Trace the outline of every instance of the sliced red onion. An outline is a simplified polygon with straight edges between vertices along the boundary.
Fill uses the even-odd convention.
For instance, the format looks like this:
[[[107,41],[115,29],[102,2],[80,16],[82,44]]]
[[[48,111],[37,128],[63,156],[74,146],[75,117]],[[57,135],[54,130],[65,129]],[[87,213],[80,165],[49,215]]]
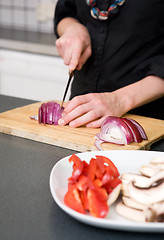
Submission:
[[[62,117],[62,113],[64,109],[64,108],[61,109],[59,104],[57,102],[51,101],[52,102],[43,103],[40,107],[38,113],[38,119],[39,123],[47,124],[52,125],[52,124],[57,125],[58,125],[58,120]]]
[[[133,119],[129,118],[125,118],[127,119],[133,123],[137,128],[139,131],[141,135],[142,139],[147,140],[148,139],[144,129],[143,128],[138,122]]]
[[[126,123],[129,128],[130,131],[132,135],[132,141],[135,142],[139,143],[143,141],[141,140],[143,140],[141,135],[138,129],[130,120],[126,118],[122,118],[122,120]]]
[[[108,116],[103,122],[101,126],[101,132],[96,135],[95,145],[98,150],[102,150],[101,145],[100,147],[101,143],[106,142],[122,145],[128,144],[132,142],[140,142],[144,139],[146,139],[145,136],[147,137],[145,132],[140,124],[135,121],[135,125],[132,120],[131,122],[130,120],[132,119],[126,118],[122,118],[110,116]],[[138,127],[136,126],[140,126],[140,128]],[[142,129],[142,133],[141,135],[141,131]],[[145,134],[145,135],[143,134],[144,132]]]

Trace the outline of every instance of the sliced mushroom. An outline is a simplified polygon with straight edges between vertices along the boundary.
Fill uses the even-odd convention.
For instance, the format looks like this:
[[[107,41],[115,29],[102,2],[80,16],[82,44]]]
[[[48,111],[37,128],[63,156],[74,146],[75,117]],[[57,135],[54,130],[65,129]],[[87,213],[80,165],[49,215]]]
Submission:
[[[124,204],[125,205],[128,207],[133,208],[139,210],[143,210],[148,207],[144,204],[142,204],[138,202],[131,198],[124,196],[122,197],[122,201]]]
[[[149,164],[142,166],[139,172],[143,175],[149,177],[151,177],[158,173],[159,171],[164,170],[164,164],[158,163],[160,164]]]
[[[160,171],[159,167],[155,166],[157,165],[150,164],[146,164],[148,165],[143,165],[139,171],[141,174],[147,177],[151,177],[155,175],[156,173]]]
[[[130,208],[125,205],[120,201],[116,206],[116,212],[123,217],[127,218],[134,221],[141,222],[145,222],[145,215],[143,211],[134,209],[132,208]]]
[[[123,174],[122,174],[121,178],[122,180],[131,181],[136,181],[134,182],[142,180],[143,181],[147,180],[148,178],[144,176],[138,174],[132,173],[125,173]]]
[[[116,200],[118,197],[120,193],[121,187],[121,182],[118,186],[117,184],[117,188],[116,186],[110,194],[109,194],[107,202],[108,206],[112,205]]]
[[[151,222],[164,222],[164,201],[162,202],[156,203],[150,206],[149,206],[144,210],[146,221]]]
[[[129,196],[136,201],[142,204],[150,205],[151,204],[162,201],[164,200],[164,180],[162,183],[152,187],[148,188],[139,188],[135,186],[133,186],[135,185],[131,182],[128,183]]]
[[[164,157],[160,156],[156,156],[158,157],[153,157],[150,161],[151,164],[157,164],[161,163],[164,164]]]
[[[141,188],[150,188],[152,186],[156,185],[158,181],[163,180],[164,180],[164,171],[160,171],[152,177],[150,178],[144,179],[144,182],[142,178],[139,179],[139,177],[134,183],[135,186]]]

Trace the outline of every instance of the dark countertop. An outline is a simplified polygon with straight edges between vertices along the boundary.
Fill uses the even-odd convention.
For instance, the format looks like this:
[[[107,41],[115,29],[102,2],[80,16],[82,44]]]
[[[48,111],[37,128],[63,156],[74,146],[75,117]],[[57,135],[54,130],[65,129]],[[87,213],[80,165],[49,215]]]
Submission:
[[[66,149],[21,138],[16,137],[0,133],[0,206],[0,238],[4,240],[27,240],[31,239],[40,240],[56,240],[65,239],[72,240],[83,239],[88,240],[92,239],[97,240],[113,239],[122,240],[142,240],[147,239],[162,240],[164,235],[163,234],[130,232],[117,231],[98,228],[86,225],[75,220],[62,211],[56,204],[52,198],[49,187],[49,178],[50,172],[55,163],[62,158],[76,152],[71,150]],[[0,112],[1,112],[32,103],[30,100],[21,99],[0,95]],[[164,151],[164,141],[161,141],[153,145],[151,150],[158,151]]]
[[[0,27],[0,48],[3,49],[13,50],[41,54],[57,56],[59,56],[55,45],[56,38],[54,34],[30,31],[12,29],[8,29]]]

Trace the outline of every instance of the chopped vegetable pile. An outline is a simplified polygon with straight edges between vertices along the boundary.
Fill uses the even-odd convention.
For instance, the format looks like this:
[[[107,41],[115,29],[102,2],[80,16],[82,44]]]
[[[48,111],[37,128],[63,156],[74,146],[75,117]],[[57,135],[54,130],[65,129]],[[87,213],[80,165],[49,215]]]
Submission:
[[[121,180],[119,178],[119,174],[118,170],[114,164],[111,160],[104,156],[96,156],[90,160],[89,164],[85,161],[80,159],[77,155],[73,154],[69,159],[69,163],[73,162],[73,169],[72,176],[68,180],[68,190],[65,195],[64,200],[65,204],[74,210],[83,214],[88,213],[92,216],[102,218],[106,216],[109,210],[108,202],[108,198],[113,191],[117,186],[121,184]]]

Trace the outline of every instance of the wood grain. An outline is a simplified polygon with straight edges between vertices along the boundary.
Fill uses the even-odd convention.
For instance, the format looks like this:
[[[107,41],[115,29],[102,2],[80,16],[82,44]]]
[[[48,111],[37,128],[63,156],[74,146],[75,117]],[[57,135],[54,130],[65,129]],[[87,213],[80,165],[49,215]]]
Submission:
[[[87,151],[93,151],[97,150],[94,145],[94,138],[97,133],[100,132],[100,129],[94,129],[83,127],[76,128],[72,128],[68,126],[63,126],[47,125],[39,124],[38,121],[30,119],[30,116],[37,114],[39,106],[42,104],[40,103],[33,104],[11,110],[0,114],[0,132],[16,136],[33,140],[45,143],[70,149],[82,152]],[[148,137],[148,141],[143,141],[140,143],[131,143],[128,145],[122,146],[114,144],[107,143],[103,143],[102,146],[103,150],[136,150],[138,149],[149,150],[152,144],[160,139],[164,138],[164,121],[162,120],[127,114],[126,117],[130,117],[137,121],[142,125],[145,130]]]

